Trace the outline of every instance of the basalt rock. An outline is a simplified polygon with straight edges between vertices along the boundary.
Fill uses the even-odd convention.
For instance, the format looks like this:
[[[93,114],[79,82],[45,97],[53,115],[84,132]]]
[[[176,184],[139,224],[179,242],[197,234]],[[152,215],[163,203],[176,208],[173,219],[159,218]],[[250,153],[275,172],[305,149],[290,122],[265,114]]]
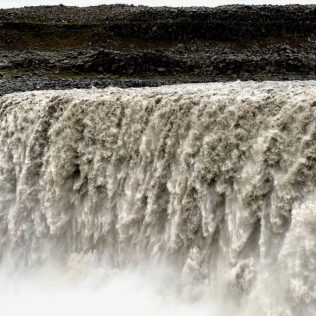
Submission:
[[[316,45],[316,5],[302,6],[226,6],[214,8],[153,8],[140,6],[112,5],[84,8],[57,6],[29,7],[18,9],[0,10],[0,76],[5,80],[12,80],[17,74],[26,78],[40,76],[48,80],[53,77],[61,80],[92,80],[100,76],[116,85],[118,80],[131,80],[155,81],[155,85],[164,82],[195,82],[241,80],[274,80],[315,79],[316,61],[315,55]]]

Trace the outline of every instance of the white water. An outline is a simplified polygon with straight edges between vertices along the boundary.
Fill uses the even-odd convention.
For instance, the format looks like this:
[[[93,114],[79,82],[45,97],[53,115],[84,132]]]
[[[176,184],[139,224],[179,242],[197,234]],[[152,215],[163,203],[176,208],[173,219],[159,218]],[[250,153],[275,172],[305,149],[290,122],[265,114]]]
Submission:
[[[112,315],[229,315],[316,315],[316,190],[316,82],[236,82],[196,85],[186,85],[157,88],[54,91],[24,93],[5,96],[0,99],[0,238],[2,267],[0,312],[15,315],[21,312],[34,315],[41,313],[64,314],[108,313]]]
[[[90,266],[88,271],[82,267],[67,272],[63,269],[49,266],[30,272],[25,272],[23,276],[16,276],[9,281],[6,275],[2,280],[0,304],[0,315],[28,315],[39,316],[44,314],[49,316],[58,315],[74,315],[83,316],[91,313],[97,315],[134,315],[145,316],[149,315],[160,316],[164,315],[169,316],[222,316],[233,311],[232,307],[212,301],[207,294],[206,290],[201,287],[196,287],[193,292],[191,288],[185,289],[184,285],[176,277],[176,273],[165,267],[144,264],[140,267],[122,271],[108,270],[104,267]]]

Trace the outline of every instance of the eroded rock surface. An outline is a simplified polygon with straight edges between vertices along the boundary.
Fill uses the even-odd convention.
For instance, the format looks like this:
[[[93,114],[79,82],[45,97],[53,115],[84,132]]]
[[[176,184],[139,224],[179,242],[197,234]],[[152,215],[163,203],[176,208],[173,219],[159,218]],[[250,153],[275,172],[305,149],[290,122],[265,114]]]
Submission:
[[[46,7],[33,7],[18,9],[0,10],[0,74],[3,80],[15,80],[16,75],[21,76],[32,82],[40,77],[47,80],[54,79],[49,86],[60,88],[63,82],[71,82],[72,87],[85,86],[85,80],[103,80],[102,87],[107,86],[107,79],[113,84],[123,87],[122,81],[132,79],[141,80],[145,86],[147,81],[155,85],[173,82],[198,82],[239,80],[276,80],[315,79],[316,21],[316,6],[226,6],[214,8],[152,8],[141,6],[114,5],[84,8],[60,6]],[[18,82],[16,91],[26,90]]]

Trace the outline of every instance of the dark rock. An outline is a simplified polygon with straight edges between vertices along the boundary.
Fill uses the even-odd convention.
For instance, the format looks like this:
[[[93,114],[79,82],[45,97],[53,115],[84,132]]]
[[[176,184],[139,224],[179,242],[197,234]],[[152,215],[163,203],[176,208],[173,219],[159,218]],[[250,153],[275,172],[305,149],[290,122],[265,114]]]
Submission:
[[[273,80],[316,79],[316,6],[224,6],[216,8],[152,8],[141,6],[112,5],[85,8],[54,6],[29,7],[18,9],[0,10],[0,75],[2,79],[0,94],[31,89],[49,89],[103,87],[113,84],[122,87],[153,85],[184,82],[198,82],[236,80]]]

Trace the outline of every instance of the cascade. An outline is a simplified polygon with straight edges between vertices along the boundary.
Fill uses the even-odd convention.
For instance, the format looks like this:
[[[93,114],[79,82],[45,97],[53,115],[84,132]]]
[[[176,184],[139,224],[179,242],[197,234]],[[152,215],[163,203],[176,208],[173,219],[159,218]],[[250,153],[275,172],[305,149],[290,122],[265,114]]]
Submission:
[[[240,307],[236,315],[308,315],[315,315],[316,303],[316,81],[293,81],[289,82],[239,82],[179,85],[154,88],[104,89],[26,92],[7,95],[0,98],[0,250],[2,271],[24,271],[38,269],[52,263],[73,269],[79,264],[102,267],[105,261],[108,266],[121,270],[150,261],[151,264],[172,266],[182,280],[180,286],[191,292],[198,288],[206,289],[208,297],[228,298]]]

